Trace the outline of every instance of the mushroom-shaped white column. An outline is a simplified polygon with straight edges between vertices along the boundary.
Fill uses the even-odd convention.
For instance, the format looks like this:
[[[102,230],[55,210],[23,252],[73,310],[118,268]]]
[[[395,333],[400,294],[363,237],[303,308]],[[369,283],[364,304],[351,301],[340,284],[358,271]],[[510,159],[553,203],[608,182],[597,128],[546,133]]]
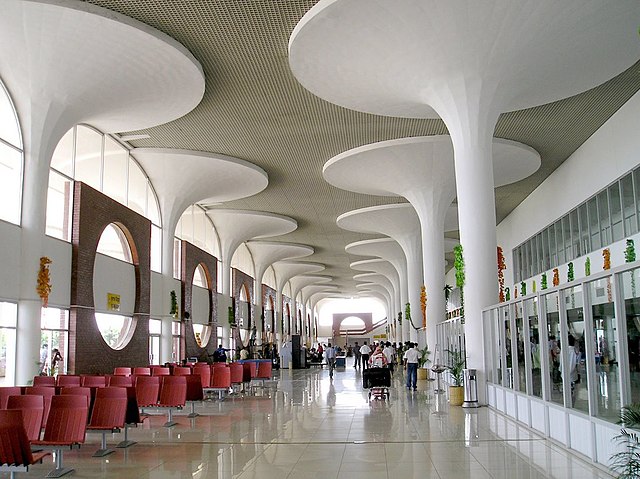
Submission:
[[[255,285],[254,290],[256,291],[254,300],[256,314],[261,318],[262,310],[262,282],[264,274],[268,267],[274,263],[281,260],[299,258],[311,255],[314,251],[313,247],[299,244],[270,241],[248,241],[245,243],[251,254],[254,263],[255,279],[254,277]],[[257,319],[257,345],[262,344],[263,328],[263,322]]]
[[[317,275],[296,275],[289,280],[292,294],[292,299],[294,302],[294,306],[297,302],[297,297],[298,295],[304,287],[312,284],[326,284],[332,281],[332,277]],[[304,331],[299,328],[302,328],[302,324],[298,324],[297,315],[295,321],[296,327],[292,329],[296,334],[300,334],[304,339]],[[304,298],[301,297],[300,303],[304,310]]]
[[[230,284],[231,260],[235,251],[241,243],[250,239],[263,238],[282,235],[294,231],[297,227],[297,222],[292,218],[272,213],[245,210],[225,209],[212,209],[207,212],[213,222],[219,237],[222,268],[222,294],[230,301],[231,295]],[[229,326],[227,321],[222,321],[224,340],[230,341]]]
[[[351,269],[358,271],[373,272],[381,274],[389,279],[393,287],[394,296],[393,297],[393,306],[394,310],[401,310],[400,280],[397,271],[393,265],[387,261],[379,258],[376,259],[362,260],[350,264]],[[391,324],[392,320],[388,320],[389,324]]]
[[[276,277],[277,284],[276,289],[276,336],[278,340],[284,340],[285,336],[290,334],[290,322],[291,318],[288,318],[287,324],[284,324],[282,298],[283,291],[286,284],[291,278],[297,275],[319,272],[325,269],[324,265],[316,263],[288,261],[280,261],[272,264]],[[291,299],[295,302],[295,297]]]
[[[0,4],[0,76],[11,95],[17,112],[23,136],[24,155],[21,235],[21,282],[17,339],[17,353],[16,384],[25,384],[37,373],[40,347],[40,301],[30,280],[38,274],[39,258],[43,256],[47,186],[50,160],[59,141],[70,128],[79,123],[88,123],[106,132],[113,132],[146,128],[170,121],[187,113],[199,103],[204,93],[204,78],[200,64],[181,44],[152,27],[115,12],[83,2],[69,0],[64,2],[7,0]]]
[[[416,315],[420,310],[420,288],[423,283],[422,276],[422,258],[420,225],[418,217],[413,207],[408,203],[363,208],[342,214],[336,219],[339,227],[351,231],[369,233],[379,233],[387,235],[397,241],[403,249],[407,263],[407,271],[408,297],[412,315]],[[417,341],[416,330],[403,320],[403,341],[411,340]]]
[[[268,181],[266,172],[260,168],[243,160],[222,155],[199,151],[158,148],[136,148],[131,152],[146,171],[157,194],[163,221],[162,240],[163,297],[168,300],[173,280],[173,254],[175,229],[181,215],[189,205],[202,201],[218,203],[244,198],[258,193],[266,188]],[[161,349],[161,363],[171,361],[172,341],[172,317],[167,314],[162,314]],[[213,291],[216,292],[216,285],[212,285]],[[181,174],[175,174],[179,170]]]
[[[298,80],[312,92],[331,102],[357,110],[386,115],[424,118],[433,116],[432,106],[446,123],[455,147],[457,189],[461,220],[460,235],[465,252],[466,285],[465,306],[468,366],[479,370],[480,394],[484,394],[483,381],[483,331],[481,325],[481,309],[498,300],[495,282],[495,251],[496,247],[494,181],[491,167],[491,139],[500,113],[544,104],[579,93],[603,83],[638,61],[637,29],[640,5],[636,0],[605,2],[597,0],[489,0],[481,2],[424,0],[395,2],[392,9],[386,0],[323,0],[314,6],[301,20],[292,33],[289,46],[290,65]],[[384,66],[379,58],[391,59]]]
[[[366,194],[404,196],[416,210],[421,223],[424,282],[427,294],[427,345],[434,351],[436,336],[436,324],[444,320],[446,315],[444,296],[440,293],[444,285],[444,222],[448,209],[456,195],[453,146],[448,135],[415,137],[380,142],[352,149],[333,158],[326,163],[323,170],[325,180],[339,188]],[[540,157],[534,150],[518,143],[494,138],[493,152],[494,156],[493,168],[497,186],[520,180],[535,172],[540,167]]]
[[[345,247],[345,251],[350,254],[354,254],[364,256],[375,256],[389,261],[395,268],[399,276],[400,284],[400,295],[401,299],[400,304],[404,306],[408,301],[407,276],[407,268],[406,259],[403,251],[399,244],[392,238],[375,238],[377,239],[366,240],[355,242],[350,244]],[[402,311],[402,308],[389,312],[388,321],[394,325],[395,339],[400,340],[402,337],[402,325],[397,320],[397,314]]]

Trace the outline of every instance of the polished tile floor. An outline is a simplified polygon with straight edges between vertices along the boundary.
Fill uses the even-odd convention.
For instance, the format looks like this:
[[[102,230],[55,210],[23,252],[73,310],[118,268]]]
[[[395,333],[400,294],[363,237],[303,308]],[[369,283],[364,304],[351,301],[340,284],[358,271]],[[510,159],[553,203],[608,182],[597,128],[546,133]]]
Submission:
[[[433,383],[420,380],[418,392],[409,392],[403,386],[401,372],[396,373],[390,401],[369,401],[361,386],[361,374],[352,367],[337,371],[331,381],[326,370],[286,370],[274,373],[276,381],[264,388],[255,388],[251,393],[228,398],[223,401],[207,401],[195,409],[201,415],[191,420],[186,415],[188,411],[174,416],[179,425],[164,429],[165,416],[153,416],[139,428],[130,430],[129,437],[139,443],[103,458],[90,457],[99,446],[100,434],[89,434],[82,449],[64,453],[65,464],[76,468],[74,478],[235,478],[239,479],[330,478],[368,479],[457,478],[571,478],[582,479],[611,478],[607,474],[522,426],[487,408],[472,410],[449,408],[444,395],[433,394]],[[45,464],[34,466],[20,478],[43,477],[52,466],[50,458]],[[122,439],[120,434],[109,438],[109,444],[115,444]]]

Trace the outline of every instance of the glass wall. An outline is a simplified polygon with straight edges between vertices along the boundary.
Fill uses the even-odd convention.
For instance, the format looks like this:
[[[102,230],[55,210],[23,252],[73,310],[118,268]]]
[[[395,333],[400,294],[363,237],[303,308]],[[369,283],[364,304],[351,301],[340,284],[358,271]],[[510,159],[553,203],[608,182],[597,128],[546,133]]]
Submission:
[[[149,364],[160,364],[160,349],[161,327],[161,320],[157,319],[149,319]]]
[[[519,282],[611,244],[638,232],[638,215],[640,211],[640,168],[637,168],[598,193],[540,232],[533,236],[513,250],[514,282]]]
[[[94,129],[84,125],[78,125],[67,132],[58,144],[52,157],[47,196],[46,221],[46,234],[66,241],[70,240],[72,200],[72,184],[74,180],[81,181],[146,217],[152,222],[151,269],[160,273],[161,265],[161,223],[159,207],[154,190],[146,174],[125,147],[112,138]]]
[[[15,381],[16,351],[16,337],[17,315],[17,304],[6,302],[0,302],[0,386],[13,386]]]
[[[67,370],[67,364],[68,342],[69,316],[69,311],[50,307],[41,309],[41,351],[40,360],[41,374],[48,375],[66,374]],[[57,349],[63,361],[57,361],[52,365],[51,360],[54,356],[54,349]]]
[[[2,83],[0,81],[0,219],[16,224],[20,224],[21,208],[23,150],[21,134],[14,107],[9,96]]]
[[[583,279],[569,287],[557,287],[489,308],[483,314],[487,348],[487,374],[488,382],[601,419],[615,423],[623,406],[640,401],[640,269],[625,265]],[[599,236],[610,234],[600,229]]]

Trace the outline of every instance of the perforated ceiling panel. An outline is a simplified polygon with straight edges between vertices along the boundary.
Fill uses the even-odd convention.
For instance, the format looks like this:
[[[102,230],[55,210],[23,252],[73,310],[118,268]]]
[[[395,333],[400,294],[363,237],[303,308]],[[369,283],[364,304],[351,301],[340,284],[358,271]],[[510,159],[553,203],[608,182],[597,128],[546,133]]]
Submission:
[[[336,284],[350,291],[354,290],[353,272],[348,265],[361,257],[350,257],[344,251],[345,244],[370,237],[340,230],[334,222],[337,216],[351,209],[405,200],[354,194],[331,187],[322,179],[322,167],[329,158],[348,149],[378,141],[411,136],[445,134],[447,129],[440,120],[411,120],[363,114],[332,105],[310,94],[297,83],[288,67],[287,48],[290,32],[315,1],[306,0],[197,1],[172,0],[91,0],[96,4],[125,14],[159,29],[185,45],[203,65],[206,78],[206,91],[202,103],[186,116],[170,123],[144,131],[151,138],[131,142],[132,146],[184,148],[221,153],[247,160],[265,169],[269,176],[269,186],[260,194],[224,206],[274,212],[294,217],[300,226],[296,231],[278,239],[312,245],[317,252],[307,259],[328,265],[325,273],[336,277]],[[519,141],[530,145],[540,152],[543,164],[538,173],[516,184],[499,188],[496,192],[497,220],[501,220],[516,206],[640,88],[640,63],[604,85],[578,96],[536,108],[503,114],[499,119],[495,136]]]

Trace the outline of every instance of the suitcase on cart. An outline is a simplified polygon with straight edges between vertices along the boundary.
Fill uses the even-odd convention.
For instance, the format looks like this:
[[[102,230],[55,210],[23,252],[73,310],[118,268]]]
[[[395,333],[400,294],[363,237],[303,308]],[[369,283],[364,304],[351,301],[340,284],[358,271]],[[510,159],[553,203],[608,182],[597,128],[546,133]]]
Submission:
[[[363,387],[370,390],[368,396],[370,401],[372,397],[377,400],[384,400],[385,398],[389,398],[389,391],[388,389],[391,385],[391,371],[387,368],[370,368],[363,371]]]

